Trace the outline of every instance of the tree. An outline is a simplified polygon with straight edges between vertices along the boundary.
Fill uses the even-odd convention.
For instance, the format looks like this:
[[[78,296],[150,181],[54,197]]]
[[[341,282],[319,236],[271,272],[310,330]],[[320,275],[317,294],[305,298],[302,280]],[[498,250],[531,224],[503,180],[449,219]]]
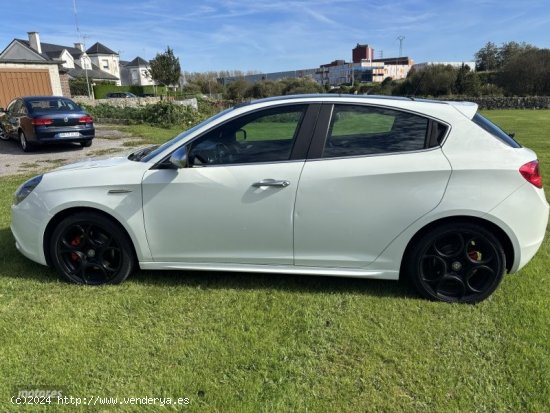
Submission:
[[[520,43],[512,41],[511,42],[503,43],[499,49],[498,58],[498,67],[500,68],[506,64],[506,63],[522,53],[529,50],[536,49],[535,47],[531,45],[524,42]]]
[[[150,66],[149,73],[151,77],[157,84],[166,86],[177,85],[181,74],[181,66],[180,68],[179,58],[175,57],[172,49],[168,46],[164,53],[158,53],[154,59],[150,61]]]
[[[267,97],[281,95],[282,91],[282,86],[280,82],[275,82],[267,80],[263,80],[255,83],[251,86],[250,86],[246,92],[246,97],[255,98],[265,98]]]
[[[498,75],[498,83],[505,90],[508,95],[546,95],[550,94],[550,49],[545,49],[529,48],[518,54],[513,57],[505,63]]]
[[[226,98],[230,100],[242,101],[245,98],[249,85],[244,79],[238,79],[233,81],[227,85],[226,90]]]
[[[89,87],[85,78],[83,77],[77,77],[69,80],[69,85],[70,91],[72,96],[88,96],[88,91]]]
[[[398,86],[394,91],[401,95],[426,96],[440,96],[451,95],[456,87],[457,75],[457,70],[449,65],[429,65],[418,70],[411,70],[408,75],[405,81]]]
[[[324,91],[323,87],[313,80],[309,78],[289,78],[281,81],[282,89],[282,95],[302,94],[315,93],[320,93]]]
[[[487,42],[487,44],[483,47],[475,54],[476,64],[476,70],[481,71],[496,70],[499,65],[499,49],[494,42]]]

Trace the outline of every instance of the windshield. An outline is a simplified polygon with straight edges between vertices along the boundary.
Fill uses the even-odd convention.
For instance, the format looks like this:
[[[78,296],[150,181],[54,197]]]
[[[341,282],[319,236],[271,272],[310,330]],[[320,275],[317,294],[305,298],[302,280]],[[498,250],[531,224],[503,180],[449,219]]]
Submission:
[[[209,118],[189,129],[181,133],[172,139],[159,146],[155,149],[148,153],[144,156],[137,159],[128,159],[134,160],[138,160],[142,162],[147,162],[152,159],[159,154],[169,147],[184,139],[191,134],[202,127],[226,114],[235,108],[231,107]]]
[[[60,98],[32,98],[34,99],[27,100],[26,103],[27,108],[32,112],[57,112],[61,111],[66,112],[76,111],[80,112],[81,108],[74,102],[68,99]]]

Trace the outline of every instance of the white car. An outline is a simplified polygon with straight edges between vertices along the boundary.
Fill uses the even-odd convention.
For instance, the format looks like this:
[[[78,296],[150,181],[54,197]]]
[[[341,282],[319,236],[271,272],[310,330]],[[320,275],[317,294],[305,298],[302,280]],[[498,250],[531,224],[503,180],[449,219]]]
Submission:
[[[69,281],[85,284],[120,283],[135,269],[178,269],[301,274],[387,279],[410,278],[423,296],[436,300],[473,303],[487,298],[497,287],[505,272],[517,272],[535,255],[543,240],[549,212],[536,155],[477,113],[477,104],[363,96],[304,95],[252,101],[226,110],[160,146],[141,149],[126,157],[87,161],[66,166],[27,181],[17,190],[12,208],[12,229],[18,250],[33,261],[52,266]]]

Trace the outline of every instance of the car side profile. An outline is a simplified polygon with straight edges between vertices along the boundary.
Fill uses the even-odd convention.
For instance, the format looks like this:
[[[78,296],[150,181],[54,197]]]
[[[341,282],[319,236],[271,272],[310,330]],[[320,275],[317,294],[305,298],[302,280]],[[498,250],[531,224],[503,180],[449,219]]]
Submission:
[[[23,151],[28,152],[38,145],[55,143],[78,142],[84,147],[90,147],[95,135],[93,118],[71,99],[57,96],[28,96],[15,99],[9,103],[6,110],[0,109],[0,140],[17,139]]]
[[[136,268],[229,271],[321,275],[397,280],[401,277],[410,278],[422,296],[439,301],[474,303],[491,296],[506,272],[518,272],[535,254],[543,241],[549,212],[536,155],[479,114],[475,103],[427,101],[422,99],[324,95],[298,95],[259,100],[242,104],[222,112],[157,147],[142,148],[125,157],[87,161],[60,168],[25,182],[15,193],[11,228],[19,251],[33,261],[52,266],[67,280],[82,284],[120,283]]]
[[[106,98],[110,99],[113,98],[136,98],[138,97],[134,94],[130,92],[111,92],[106,95]]]

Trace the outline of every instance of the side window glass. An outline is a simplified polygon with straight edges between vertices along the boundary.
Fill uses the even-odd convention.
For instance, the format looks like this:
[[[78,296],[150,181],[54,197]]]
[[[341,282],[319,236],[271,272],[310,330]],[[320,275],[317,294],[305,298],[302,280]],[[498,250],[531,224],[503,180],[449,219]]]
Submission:
[[[305,112],[308,105],[294,105],[264,110],[240,117],[216,128],[192,142],[189,151],[189,158],[191,165],[196,166],[248,163],[285,161],[290,159],[291,152]]]
[[[13,100],[15,101],[10,102],[6,109],[6,112],[11,115],[13,114],[13,110],[17,101]]]
[[[429,122],[426,118],[405,112],[390,109],[353,105],[335,105],[328,134],[323,153],[324,158],[390,153],[419,150],[425,148]]]
[[[21,114],[22,110],[22,101],[18,100],[17,100],[13,106],[11,110],[10,114],[14,116],[18,116]]]

